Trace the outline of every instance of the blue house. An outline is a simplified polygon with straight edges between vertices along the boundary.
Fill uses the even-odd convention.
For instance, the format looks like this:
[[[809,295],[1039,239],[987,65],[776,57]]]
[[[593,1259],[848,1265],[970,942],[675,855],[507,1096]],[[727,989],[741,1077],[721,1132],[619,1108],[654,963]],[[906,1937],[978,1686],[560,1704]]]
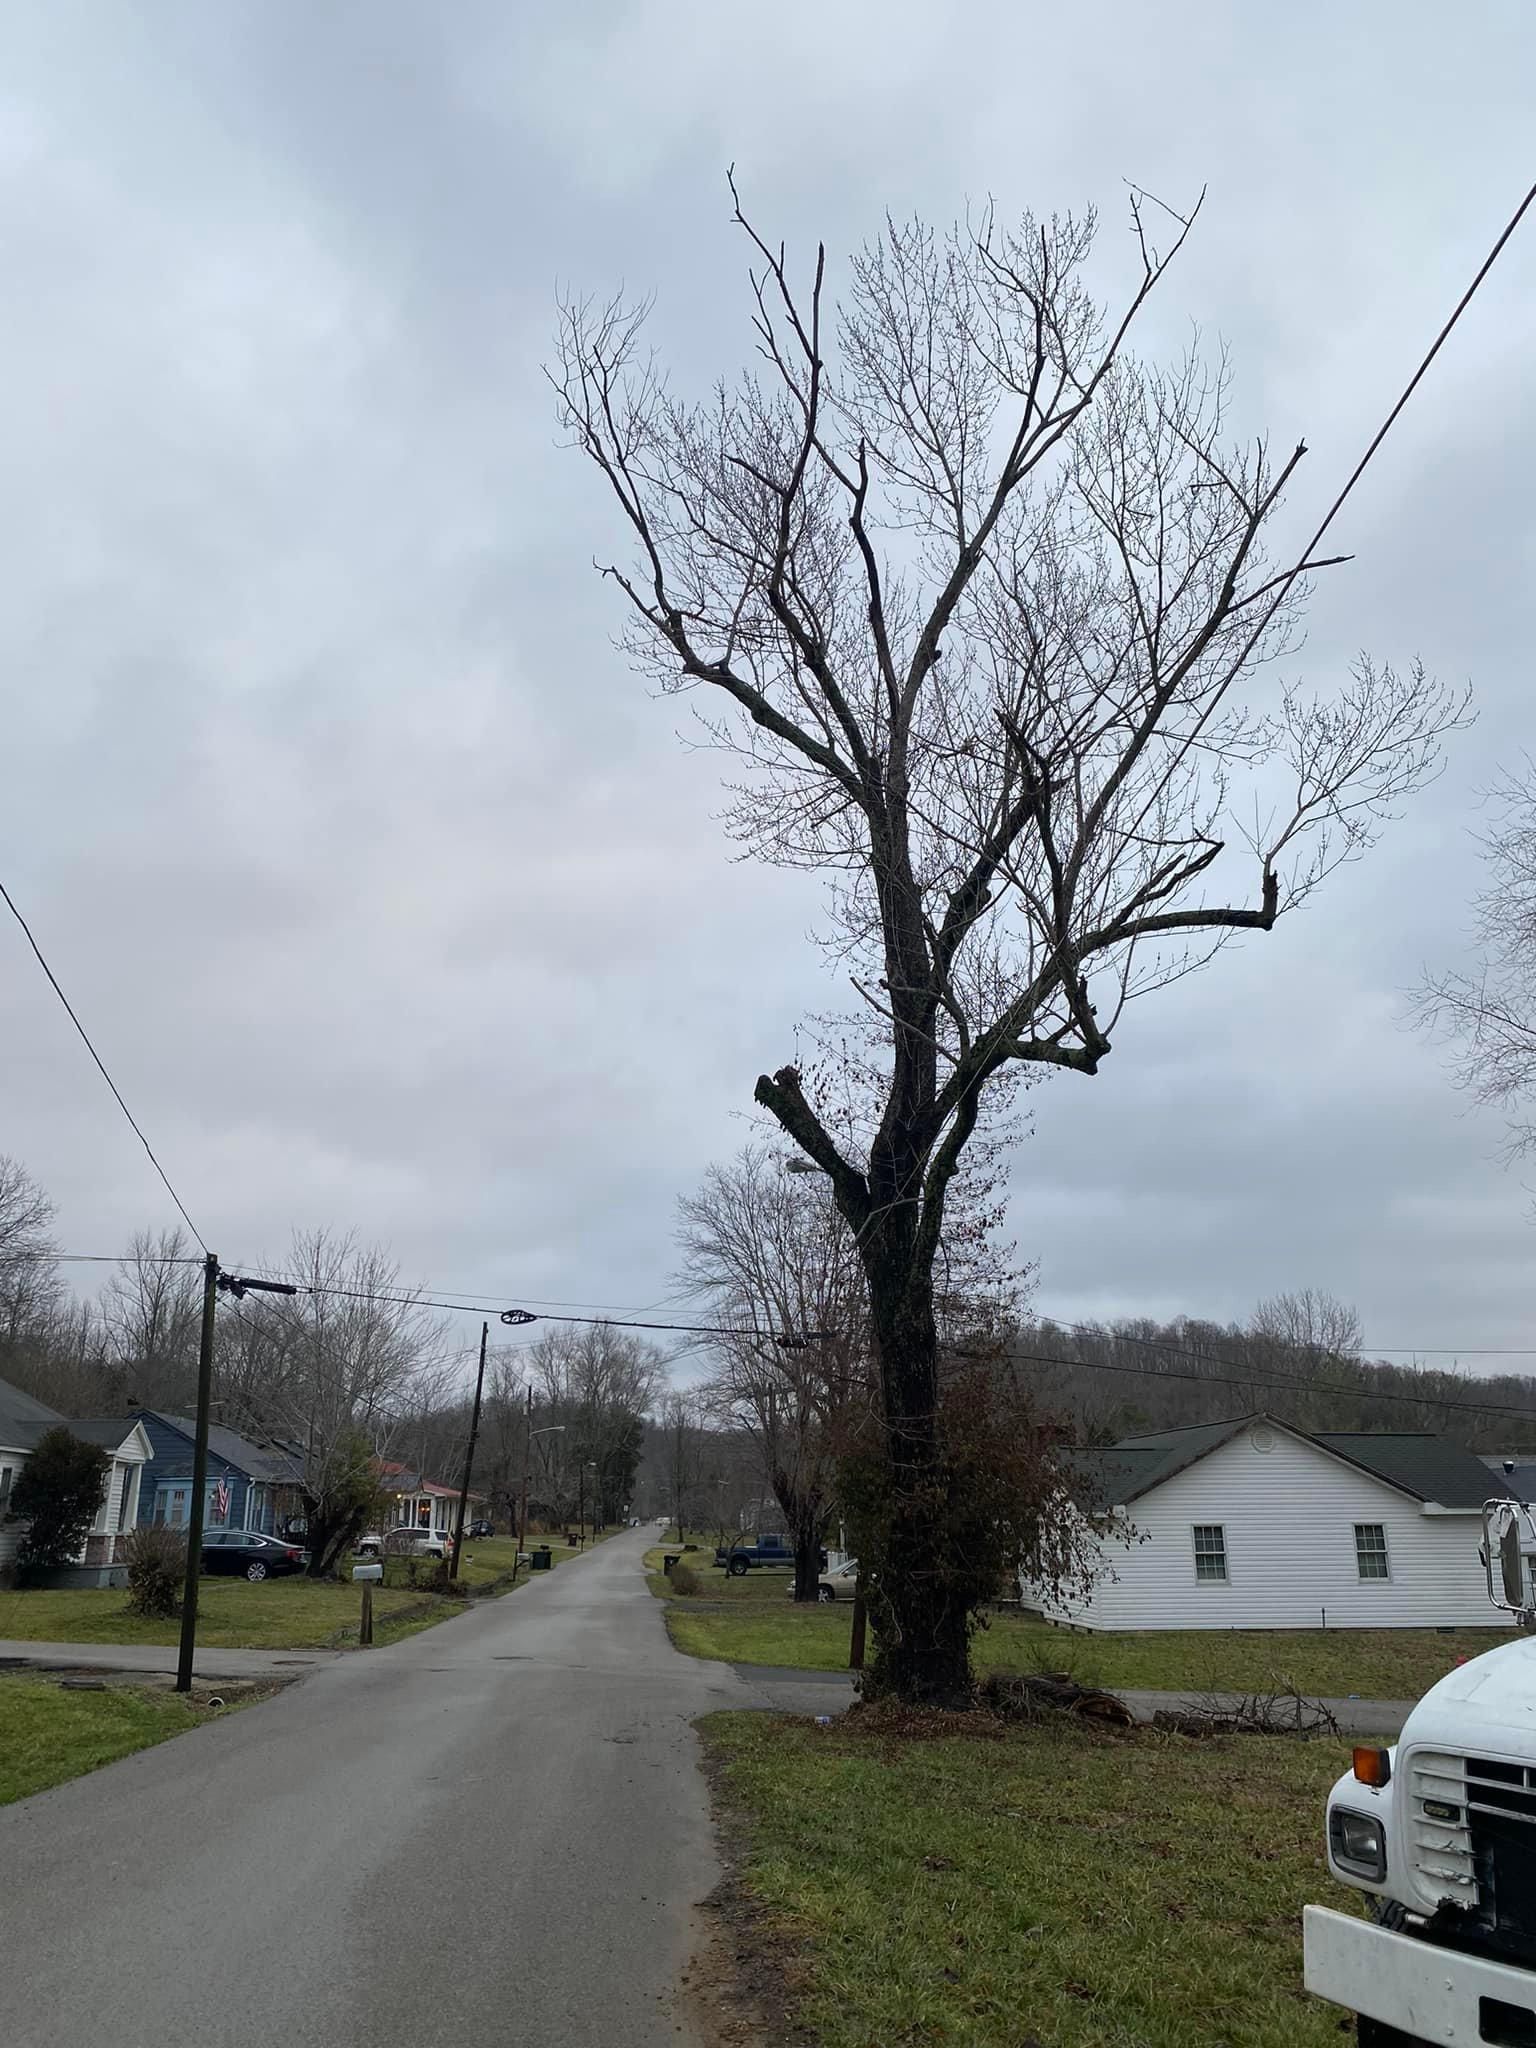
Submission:
[[[298,1445],[275,1439],[254,1440],[216,1424],[209,1427],[204,1529],[256,1530],[271,1534],[302,1533],[291,1526],[303,1522],[303,1453]],[[190,1518],[195,1425],[191,1418],[142,1409],[136,1415],[153,1448],[153,1463],[146,1468],[139,1504],[138,1524],[186,1527]]]

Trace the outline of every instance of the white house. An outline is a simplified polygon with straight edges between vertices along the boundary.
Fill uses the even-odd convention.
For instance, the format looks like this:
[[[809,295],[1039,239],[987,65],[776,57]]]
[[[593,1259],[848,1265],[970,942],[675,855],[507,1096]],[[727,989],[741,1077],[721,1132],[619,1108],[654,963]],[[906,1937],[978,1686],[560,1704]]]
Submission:
[[[419,1534],[445,1538],[452,1534],[460,1489],[436,1482],[397,1462],[380,1462],[377,1468],[384,1497],[382,1533],[408,1528]],[[468,1497],[470,1519],[474,1519],[484,1506],[483,1495],[472,1491]]]
[[[1506,1486],[1476,1455],[1442,1437],[1427,1434],[1303,1433],[1265,1414],[1162,1432],[1075,1454],[1084,1505],[1119,1511],[1129,1539],[1104,1541],[1101,1574],[1088,1598],[1053,1602],[1025,1583],[1023,1601],[1052,1619],[1091,1629],[1508,1627],[1508,1618],[1490,1604],[1481,1554],[1481,1504]]]
[[[98,1445],[109,1457],[107,1485],[90,1533],[71,1565],[50,1576],[57,1582],[96,1586],[122,1583],[125,1575],[118,1559],[123,1537],[136,1525],[144,1465],[152,1458],[152,1448],[143,1427],[130,1417],[71,1419],[0,1380],[0,1575],[12,1564],[22,1531],[20,1524],[8,1519],[9,1500],[15,1481],[42,1435],[62,1425],[77,1437]]]

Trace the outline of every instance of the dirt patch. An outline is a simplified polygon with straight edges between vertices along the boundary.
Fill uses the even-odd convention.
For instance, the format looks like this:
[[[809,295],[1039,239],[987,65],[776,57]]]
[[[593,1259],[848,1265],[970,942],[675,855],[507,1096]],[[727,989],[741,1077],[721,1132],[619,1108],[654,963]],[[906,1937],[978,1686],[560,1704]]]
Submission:
[[[1011,1731],[1004,1720],[980,1707],[967,1711],[909,1706],[892,1700],[859,1701],[848,1708],[835,1725],[845,1735],[901,1744],[958,1737],[970,1740],[1007,1740]]]
[[[764,1909],[748,1895],[732,1874],[697,1908],[698,1943],[679,1984],[679,2004],[702,2048],[814,2048],[814,2037],[789,2017],[799,1983],[803,1964],[796,1944],[776,1927]]]

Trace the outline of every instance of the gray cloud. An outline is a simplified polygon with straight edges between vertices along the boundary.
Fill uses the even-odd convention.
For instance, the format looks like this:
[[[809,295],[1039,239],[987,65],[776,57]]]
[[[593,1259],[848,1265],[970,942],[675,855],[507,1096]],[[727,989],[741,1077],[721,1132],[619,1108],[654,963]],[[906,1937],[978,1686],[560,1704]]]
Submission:
[[[388,1238],[411,1272],[460,1287],[638,1305],[668,1292],[672,1199],[744,1136],[754,1075],[794,1052],[796,1019],[836,993],[805,937],[819,906],[806,881],[735,864],[716,826],[721,762],[676,744],[680,707],[650,701],[608,644],[617,613],[589,563],[616,545],[606,504],[557,439],[541,375],[556,286],[657,289],[656,338],[686,383],[733,371],[747,351],[742,249],[730,239],[721,171],[734,158],[760,217],[803,250],[824,234],[835,257],[893,209],[946,217],[991,192],[1003,208],[1102,206],[1101,278],[1123,278],[1122,175],[1179,201],[1210,185],[1204,224],[1145,330],[1146,347],[1183,347],[1192,321],[1233,348],[1238,425],[1313,447],[1291,513],[1301,531],[1328,499],[1524,184],[1532,26],[1512,0],[1455,38],[1429,6],[1291,9],[1282,31],[1239,10],[1111,4],[1092,19],[1007,8],[790,4],[757,16],[694,4],[579,5],[546,20],[490,4],[165,5],[95,14],[87,37],[66,9],[15,9],[0,32],[0,219],[10,256],[0,398],[10,488],[0,506],[4,868],[206,1231],[231,1258],[280,1247],[291,1223],[335,1222]],[[1530,1343],[1527,1194],[1494,1160],[1495,1126],[1463,1115],[1433,1050],[1401,1029],[1401,989],[1463,943],[1475,791],[1532,737],[1525,670],[1534,418],[1522,351],[1533,302],[1530,233],[1516,245],[1352,505],[1338,536],[1360,559],[1324,582],[1288,674],[1336,674],[1359,646],[1475,681],[1483,719],[1386,844],[1290,926],[1126,1018],[1102,1077],[1032,1090],[1033,1133],[1014,1154],[1014,1226],[1053,1309],[1244,1312],[1258,1294],[1310,1281],[1355,1298],[1378,1342]],[[68,1239],[110,1250],[164,1201],[15,936],[0,942],[5,1148],[22,1155],[58,1196]]]

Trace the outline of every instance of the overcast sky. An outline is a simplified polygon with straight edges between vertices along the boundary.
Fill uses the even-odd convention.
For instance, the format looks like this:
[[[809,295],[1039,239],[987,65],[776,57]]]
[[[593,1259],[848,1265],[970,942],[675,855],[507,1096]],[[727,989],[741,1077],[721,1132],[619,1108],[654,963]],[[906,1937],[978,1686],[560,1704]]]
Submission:
[[[634,1309],[670,1294],[674,1198],[747,1137],[754,1077],[793,1055],[796,1018],[828,1001],[812,883],[733,861],[718,825],[720,761],[678,745],[678,707],[652,700],[610,646],[617,613],[589,562],[617,545],[608,503],[558,436],[544,382],[557,286],[656,290],[656,337],[686,386],[735,369],[748,349],[743,251],[729,229],[723,171],[732,160],[758,218],[802,253],[821,235],[838,263],[890,210],[946,220],[989,193],[1005,211],[1102,207],[1106,276],[1128,276],[1123,179],[1207,209],[1141,340],[1178,348],[1192,321],[1233,350],[1239,424],[1312,447],[1294,502],[1320,514],[1528,183],[1536,23],[1525,0],[1491,0],[1465,34],[1429,4],[1049,8],[780,0],[773,6],[258,1],[108,7],[56,1],[7,7],[0,31],[0,231],[7,254],[1,344],[2,870],[209,1242],[232,1264],[280,1251],[292,1224],[357,1228],[435,1287]],[[1333,535],[1359,559],[1325,583],[1289,673],[1326,680],[1359,648],[1474,683],[1481,720],[1379,850],[1290,922],[1125,1018],[1101,1075],[1032,1089],[1033,1130],[1013,1151],[1013,1226],[1051,1312],[1245,1315],[1263,1293],[1313,1284],[1357,1303],[1374,1346],[1536,1346],[1531,1197],[1401,1015],[1420,966],[1460,961],[1474,888],[1476,792],[1536,738],[1531,687],[1536,220],[1517,238]],[[52,1191],[70,1248],[113,1251],[136,1225],[172,1221],[164,1195],[12,926],[0,926],[0,1141]]]

